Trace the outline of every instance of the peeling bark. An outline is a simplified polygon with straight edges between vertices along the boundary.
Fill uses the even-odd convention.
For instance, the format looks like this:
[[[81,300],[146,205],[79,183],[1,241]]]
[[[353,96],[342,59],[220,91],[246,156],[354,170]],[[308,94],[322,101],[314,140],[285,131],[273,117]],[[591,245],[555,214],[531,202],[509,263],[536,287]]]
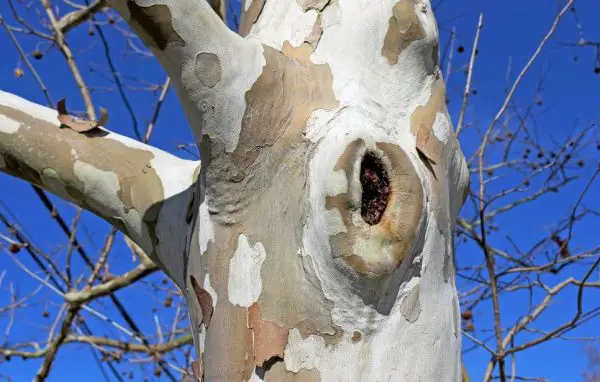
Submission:
[[[393,8],[393,14],[389,21],[389,26],[387,31],[382,49],[381,54],[387,58],[389,64],[393,65],[398,63],[399,55],[413,42],[425,38],[425,31],[418,18],[416,12],[417,2],[414,0],[400,0]]]
[[[415,380],[460,380],[460,327],[452,265],[454,225],[468,182],[468,171],[446,111],[444,86],[437,62],[438,32],[428,0],[385,0],[374,7],[364,0],[246,0],[240,36],[232,35],[207,2],[192,0],[112,0],[113,5],[153,51],[171,78],[201,151],[202,165],[185,161],[103,130],[80,134],[57,126],[56,113],[0,92],[0,170],[32,182],[97,213],[127,233],[163,267],[185,293],[197,355],[194,370],[197,379],[258,381]]]

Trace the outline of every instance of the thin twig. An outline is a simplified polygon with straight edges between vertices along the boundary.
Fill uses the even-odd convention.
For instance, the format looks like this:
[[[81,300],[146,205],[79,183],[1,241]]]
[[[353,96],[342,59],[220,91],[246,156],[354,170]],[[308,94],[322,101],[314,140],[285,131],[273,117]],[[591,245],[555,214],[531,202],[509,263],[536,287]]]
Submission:
[[[467,71],[467,80],[465,86],[461,108],[457,125],[456,131],[456,135],[459,136],[464,126],[464,117],[470,94],[471,90],[472,75],[474,70],[475,58],[477,56],[480,33],[483,27],[483,13],[480,13],[472,50],[469,65]]]

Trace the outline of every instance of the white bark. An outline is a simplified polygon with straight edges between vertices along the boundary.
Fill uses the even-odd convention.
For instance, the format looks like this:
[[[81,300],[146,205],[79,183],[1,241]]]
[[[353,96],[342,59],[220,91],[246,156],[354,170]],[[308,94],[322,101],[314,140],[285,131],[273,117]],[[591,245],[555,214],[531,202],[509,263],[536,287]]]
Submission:
[[[73,199],[61,186],[76,179],[80,192],[76,201],[111,221],[124,221],[125,231],[156,257],[186,293],[198,355],[195,370],[208,381],[228,380],[313,381],[439,381],[460,380],[460,318],[452,264],[454,224],[468,184],[468,172],[446,111],[444,86],[437,62],[437,26],[427,0],[297,0],[246,0],[242,28],[245,40],[229,32],[206,3],[194,0],[119,0],[114,6],[153,50],[174,83],[201,150],[203,163],[199,178],[193,177],[198,166],[112,134],[96,139],[56,129],[44,149],[53,154],[60,143],[92,145],[95,140],[109,140],[152,155],[153,184],[160,184],[164,191],[132,211],[124,208],[119,186],[133,170],[97,158],[78,165],[76,154],[44,167],[36,163],[37,154],[28,151],[27,135],[35,129],[53,129],[49,121],[24,128],[14,114],[18,109],[39,120],[55,118],[48,109],[24,104],[0,111],[0,157],[4,170]],[[158,242],[151,240],[141,217],[156,202],[163,201],[156,228]],[[42,180],[14,171],[15,163],[30,165]],[[176,237],[166,249],[162,236]],[[142,175],[135,182],[148,182]]]

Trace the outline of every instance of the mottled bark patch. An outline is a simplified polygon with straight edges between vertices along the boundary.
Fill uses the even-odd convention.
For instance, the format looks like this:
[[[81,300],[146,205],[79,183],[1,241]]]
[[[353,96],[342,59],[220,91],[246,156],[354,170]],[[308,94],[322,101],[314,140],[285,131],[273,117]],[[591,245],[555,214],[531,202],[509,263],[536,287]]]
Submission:
[[[249,309],[233,306],[228,298],[216,308],[207,337],[207,349],[205,357],[206,379],[248,380],[256,366],[260,367],[269,359],[282,356],[287,340],[287,332],[301,321],[310,318],[315,322],[314,330],[323,333],[336,333],[331,327],[330,304],[323,295],[318,283],[308,279],[307,268],[298,252],[302,245],[302,226],[298,219],[306,214],[306,163],[310,142],[303,139],[307,121],[315,109],[329,109],[339,106],[332,89],[333,78],[328,65],[315,65],[308,60],[313,48],[307,44],[295,49],[286,43],[283,52],[264,46],[265,63],[261,74],[245,95],[246,105],[237,146],[232,152],[226,150],[225,142],[218,136],[211,137],[210,152],[203,150],[203,155],[211,156],[206,171],[206,200],[219,246],[214,246],[201,257],[206,264],[203,268],[213,270],[215,277],[214,284],[220,295],[228,295],[228,273],[221,271],[229,269],[231,253],[240,234],[245,234],[251,243],[261,242],[267,254],[262,265],[263,285],[257,302]],[[243,332],[247,342],[239,344]],[[272,232],[265,234],[265,227],[272,227]],[[271,369],[265,372],[267,377],[272,373]],[[250,7],[259,1],[254,0]]]
[[[316,19],[310,34],[309,35],[305,37],[305,42],[309,44],[312,48],[314,50],[316,49],[319,42],[323,33],[322,20],[321,14],[319,12]]]
[[[309,58],[313,51],[310,45],[304,44],[298,48],[293,47],[286,41],[283,46],[283,54],[265,45],[264,55],[266,61],[263,71],[253,86],[246,94],[246,109],[243,119],[239,143],[233,155],[237,163],[248,165],[254,161],[259,153],[264,147],[271,146],[286,134],[293,134],[295,143],[297,143],[311,113],[317,109],[331,109],[337,106],[338,102],[333,93],[333,78],[329,66],[325,64],[321,65],[312,64]]]
[[[319,11],[323,10],[330,0],[296,0],[297,3],[304,12],[306,12],[309,10],[313,9]]]
[[[200,81],[204,85],[210,88],[212,88],[218,84],[221,79],[222,71],[220,61],[218,56],[212,53],[203,53],[205,52],[197,54],[196,58],[194,71],[196,76]]]
[[[252,337],[253,343],[252,343],[254,362],[255,366],[262,366],[265,362],[274,357],[278,357],[282,359],[284,354],[284,350],[287,343],[289,329],[280,327],[274,323],[262,320],[260,309],[258,304],[253,304],[248,310],[248,321],[249,327],[253,334]]]
[[[208,291],[201,287],[194,276],[190,276],[190,280],[196,297],[201,309],[202,313],[202,321],[204,324],[205,328],[208,328],[213,312],[213,302],[212,297]]]
[[[256,375],[264,381],[266,373],[277,363],[283,362],[282,358],[278,356],[274,356],[264,362],[261,366],[257,366],[255,370]]]
[[[390,65],[397,64],[399,56],[406,47],[412,42],[422,39],[426,37],[425,31],[415,11],[415,0],[401,0],[393,6],[392,15],[389,20],[389,24],[381,52],[382,56],[386,57]]]
[[[140,37],[149,45],[162,51],[170,44],[184,45],[185,43],[181,36],[174,30],[172,22],[172,15],[168,6],[163,4],[157,4],[146,7],[138,5],[134,0],[127,1],[127,6],[130,13],[130,19],[129,24]]]
[[[410,120],[410,128],[411,132],[416,138],[416,147],[421,157],[424,161],[427,167],[433,172],[433,165],[439,164],[444,146],[444,144],[437,139],[433,131],[433,127],[437,117],[438,113],[446,113],[445,98],[445,87],[442,79],[437,79],[432,87],[430,96],[426,104],[422,106],[418,106],[411,115]]]
[[[41,174],[44,172],[30,166],[27,162],[21,162],[20,159],[10,154],[6,153],[4,157],[4,161],[3,171],[11,175],[27,181],[38,186],[42,187],[43,183],[41,179]],[[2,137],[3,133],[0,133],[0,137]]]
[[[107,132],[98,129],[85,133],[78,133],[69,129],[61,129],[57,126],[44,120],[38,120],[20,111],[0,105],[0,113],[22,123],[25,127],[16,134],[8,134],[0,133],[0,144],[5,152],[6,172],[42,187],[48,187],[50,191],[69,199],[103,217],[122,229],[131,211],[135,212],[145,222],[149,237],[153,244],[157,244],[156,223],[164,197],[162,182],[151,163],[154,156],[152,152],[141,149],[135,149],[109,137]],[[97,171],[112,175],[116,182],[87,183],[85,174],[90,171]],[[60,178],[54,179],[52,185],[44,184],[42,174],[49,169],[55,174],[60,174]],[[119,201],[118,205],[107,205],[105,198],[109,192],[114,192]],[[143,237],[144,232],[125,232]],[[29,150],[39,153],[35,156],[27,155]],[[97,191],[95,187],[101,187],[101,192]],[[105,189],[108,185],[115,190]]]
[[[247,36],[255,22],[257,21],[264,7],[266,0],[245,0],[247,1],[251,1],[250,5],[246,11],[242,14],[242,19],[238,33],[243,37]]]
[[[422,214],[423,192],[419,177],[406,153],[397,145],[386,143],[377,143],[375,148],[367,150],[364,141],[356,140],[349,145],[334,167],[334,171],[343,170],[347,177],[349,188],[346,193],[326,197],[325,209],[335,209],[339,211],[347,231],[330,236],[330,243],[333,258],[338,258],[361,275],[370,278],[379,278],[391,273],[400,265],[411,249],[417,233]],[[365,196],[361,176],[367,174],[360,171],[365,169],[361,164],[367,151],[375,152],[381,162],[377,170],[372,172],[369,178],[374,178],[377,173],[381,178],[385,172],[385,181],[375,181],[377,191],[372,191],[375,197],[369,200],[377,200],[370,214],[380,219],[375,223],[375,219],[352,218],[361,213],[362,201],[360,195]],[[366,219],[376,224],[371,225]]]
[[[333,93],[333,79],[329,66],[312,64],[309,59],[312,49],[310,45],[304,44],[298,48],[294,48],[286,42],[281,52],[267,46],[264,47],[265,65],[261,74],[245,96],[246,106],[237,147],[232,154],[226,153],[216,138],[212,144],[213,150],[211,164],[207,174],[207,181],[214,185],[224,182],[231,186],[243,188],[245,194],[239,194],[233,189],[228,190],[227,205],[247,206],[250,199],[258,195],[256,191],[264,189],[269,180],[268,174],[272,174],[290,152],[290,148],[302,142],[302,137],[308,118],[315,109],[331,109],[339,105]],[[261,174],[253,179],[245,178],[251,169],[254,174]],[[259,157],[269,157],[271,160],[259,160]],[[239,203],[231,199],[239,197]],[[219,210],[226,210],[224,205]],[[247,181],[254,182],[250,186]],[[216,198],[212,202],[219,202]]]
[[[416,322],[421,312],[420,298],[419,287],[418,283],[414,285],[409,293],[404,299],[400,308],[400,311],[406,320],[412,323]]]
[[[341,340],[343,336],[343,332],[340,328],[336,328],[333,334],[323,333],[322,329],[318,327],[314,321],[310,320],[303,320],[297,324],[295,328],[299,331],[302,339],[306,339],[311,335],[317,335],[323,338],[326,344],[330,346],[334,346],[338,344]]]
[[[295,373],[287,370],[283,362],[278,362],[272,366],[272,367],[265,375],[264,382],[319,382],[322,380],[319,372],[316,368],[308,369],[302,369]]]

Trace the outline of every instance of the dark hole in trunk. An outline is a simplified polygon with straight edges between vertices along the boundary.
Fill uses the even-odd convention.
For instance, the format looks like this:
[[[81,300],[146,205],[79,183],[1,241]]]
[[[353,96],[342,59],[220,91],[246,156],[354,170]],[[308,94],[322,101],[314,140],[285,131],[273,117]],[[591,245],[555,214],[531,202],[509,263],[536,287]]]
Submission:
[[[384,213],[388,203],[390,191],[389,178],[386,170],[380,158],[373,153],[367,152],[362,160],[360,172],[360,179],[362,187],[362,195],[361,214],[364,221],[370,225],[375,225],[379,223]]]

